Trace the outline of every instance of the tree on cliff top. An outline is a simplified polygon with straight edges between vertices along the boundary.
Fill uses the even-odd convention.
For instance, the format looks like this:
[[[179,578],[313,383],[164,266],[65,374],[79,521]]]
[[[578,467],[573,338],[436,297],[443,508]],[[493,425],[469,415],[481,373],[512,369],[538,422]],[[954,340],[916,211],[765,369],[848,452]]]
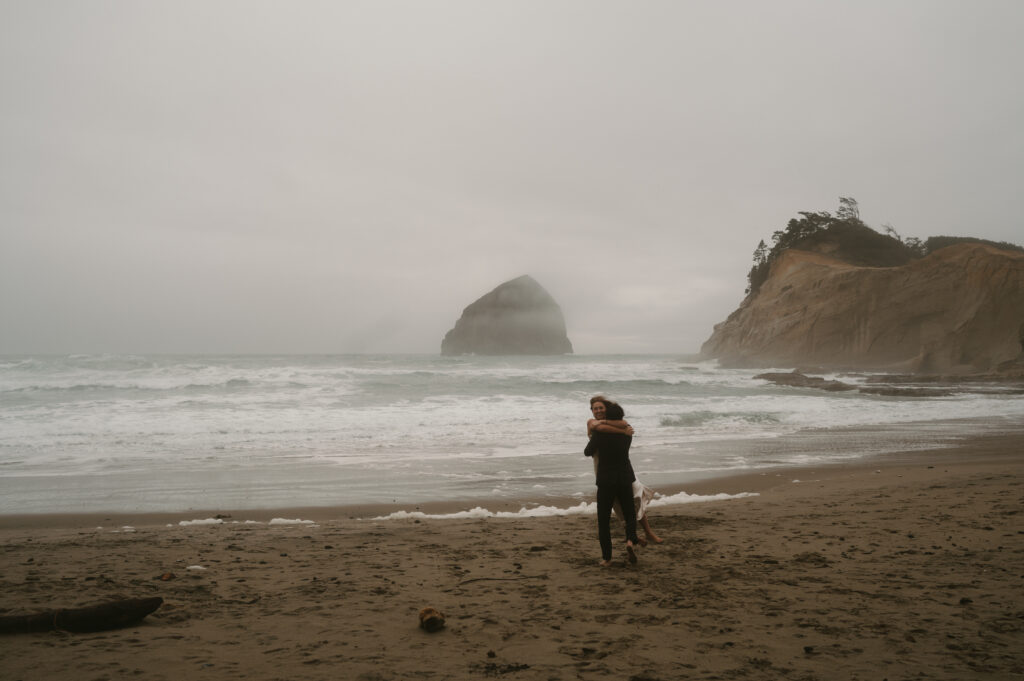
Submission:
[[[860,221],[859,209],[859,205],[857,201],[851,197],[839,197],[840,206],[837,212],[837,218],[841,220]]]
[[[773,232],[771,249],[761,241],[754,253],[754,263],[748,275],[748,286],[745,293],[756,293],[767,278],[772,264],[784,251],[792,248],[823,253],[852,264],[861,266],[890,267],[904,264],[921,255],[917,243],[905,243],[897,236],[880,234],[866,225],[859,217],[859,207],[857,201],[851,197],[840,197],[840,205],[835,216],[828,212],[799,212],[800,218],[790,220],[786,229]]]
[[[771,249],[761,240],[754,252],[754,263],[748,274],[747,294],[756,293],[767,278],[772,264],[785,250],[792,248],[826,254],[853,265],[876,267],[895,267],[925,256],[941,248],[964,242],[984,244],[1005,250],[1024,252],[1023,247],[1007,242],[996,242],[970,237],[930,237],[923,241],[913,237],[904,239],[890,224],[883,225],[885,235],[873,230],[860,219],[858,202],[851,197],[840,197],[838,210],[834,216],[828,212],[799,212],[801,219],[790,219],[786,229],[773,232]]]

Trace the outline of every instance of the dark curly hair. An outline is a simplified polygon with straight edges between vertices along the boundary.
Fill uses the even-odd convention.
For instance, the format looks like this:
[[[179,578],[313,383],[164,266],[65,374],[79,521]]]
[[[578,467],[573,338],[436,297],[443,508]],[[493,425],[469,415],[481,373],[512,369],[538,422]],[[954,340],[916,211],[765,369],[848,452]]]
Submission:
[[[608,420],[620,420],[624,419],[624,410],[620,405],[614,402],[608,401],[606,403],[606,414],[605,418]]]

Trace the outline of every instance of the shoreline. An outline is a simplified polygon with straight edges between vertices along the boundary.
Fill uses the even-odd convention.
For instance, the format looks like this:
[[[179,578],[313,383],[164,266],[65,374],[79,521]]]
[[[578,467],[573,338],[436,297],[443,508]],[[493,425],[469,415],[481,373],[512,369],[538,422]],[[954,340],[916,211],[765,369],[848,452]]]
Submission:
[[[566,509],[593,501],[593,493],[581,497],[539,497],[510,500],[482,498],[411,503],[388,503],[312,506],[297,505],[251,509],[235,509],[217,508],[179,511],[141,512],[104,512],[100,511],[12,514],[0,514],[0,530],[24,528],[51,529],[142,527],[174,525],[184,521],[220,519],[226,524],[267,523],[274,519],[302,520],[318,523],[347,520],[374,520],[398,512],[419,512],[431,516],[456,514],[481,507],[493,513],[514,513],[539,506]],[[690,482],[653,486],[662,498],[684,493],[689,495],[709,498],[656,506],[657,510],[717,502],[716,495],[761,494],[776,488],[790,486],[793,480],[814,476],[818,480],[926,465],[966,467],[1014,460],[1021,438],[1021,430],[1005,429],[999,432],[982,435],[975,434],[940,447],[877,454],[842,462],[808,465],[782,465],[749,470],[709,472]],[[523,520],[538,517],[523,514]],[[965,452],[970,452],[970,460],[965,459]],[[561,517],[554,512],[549,517]]]
[[[362,681],[510,679],[528,681],[619,678],[777,681],[884,678],[959,681],[966,678],[1003,679],[1024,676],[1024,594],[1019,590],[1024,533],[1020,528],[1024,474],[1024,451],[1013,433],[966,439],[960,446],[827,466],[793,467],[701,481],[684,487],[690,492],[755,491],[759,496],[652,508],[650,522],[666,543],[642,548],[638,565],[630,565],[621,546],[621,525],[613,529],[616,549],[610,569],[596,566],[600,554],[594,516],[379,520],[351,517],[338,509],[265,511],[266,517],[322,514],[317,525],[229,524],[161,527],[132,515],[133,529],[91,526],[73,514],[64,525],[0,525],[0,615],[31,614],[125,598],[163,598],[163,604],[143,621],[125,628],[86,634],[58,631],[0,636],[0,658],[9,677],[29,681],[57,678],[72,668],[83,678],[218,679],[327,681],[341,676]],[[432,634],[419,627],[418,612],[428,606],[445,614],[446,627]]]

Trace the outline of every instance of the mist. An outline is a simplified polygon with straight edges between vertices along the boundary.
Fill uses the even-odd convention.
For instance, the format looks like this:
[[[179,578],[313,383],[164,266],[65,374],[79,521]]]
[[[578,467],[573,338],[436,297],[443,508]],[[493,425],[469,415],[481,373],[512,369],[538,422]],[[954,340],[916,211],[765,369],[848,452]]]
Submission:
[[[435,353],[465,306],[504,281],[529,273],[559,302],[576,353],[692,353],[742,300],[753,249],[800,211],[836,210],[839,196],[856,197],[867,225],[891,224],[903,238],[953,234],[1020,243],[1017,195],[1024,182],[1024,49],[1019,38],[1024,6],[1015,2],[689,2],[305,2],[1,3],[0,13],[0,353]]]

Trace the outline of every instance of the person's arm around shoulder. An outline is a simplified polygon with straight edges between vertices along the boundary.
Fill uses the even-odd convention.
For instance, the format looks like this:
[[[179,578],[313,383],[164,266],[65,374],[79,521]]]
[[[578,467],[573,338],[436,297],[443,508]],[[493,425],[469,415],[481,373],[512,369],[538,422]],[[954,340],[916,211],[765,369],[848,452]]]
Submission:
[[[616,420],[612,421],[591,419],[588,423],[588,432],[600,432],[625,435],[633,435],[635,431],[626,420]]]

